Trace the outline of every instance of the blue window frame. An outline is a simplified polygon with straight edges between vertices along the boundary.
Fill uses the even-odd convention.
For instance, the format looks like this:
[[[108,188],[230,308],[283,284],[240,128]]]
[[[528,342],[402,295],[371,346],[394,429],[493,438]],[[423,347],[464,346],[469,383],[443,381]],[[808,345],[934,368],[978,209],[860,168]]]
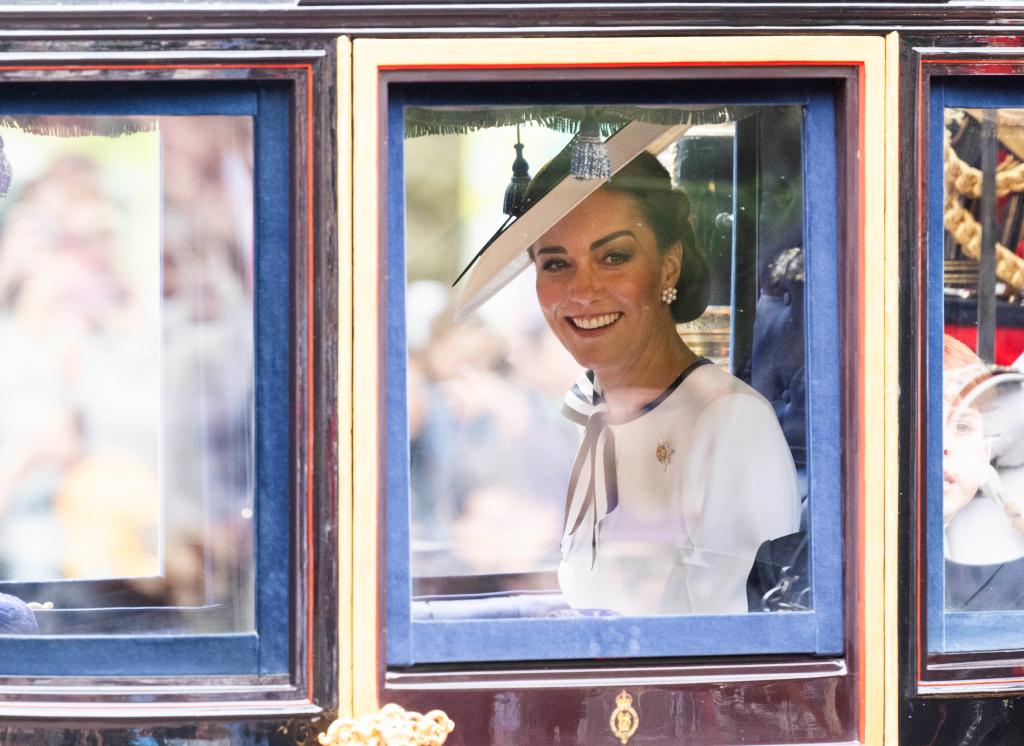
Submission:
[[[292,428],[292,282],[293,268],[292,95],[290,84],[284,81],[238,79],[228,83],[215,81],[90,83],[4,83],[0,118],[109,116],[114,117],[208,116],[252,118],[253,178],[252,342],[254,346],[253,445],[252,539],[254,572],[253,625],[248,631],[233,633],[183,633],[169,626],[122,623],[125,617],[142,614],[158,619],[167,612],[199,614],[198,609],[155,607],[62,609],[65,618],[42,635],[0,635],[0,676],[92,676],[285,675],[291,670],[295,589],[293,585]],[[36,584],[45,593],[61,593],[70,585],[97,588],[104,584],[96,579]],[[81,633],[90,618],[117,634]],[[25,583],[0,583],[0,591],[13,592]]]
[[[961,584],[960,575],[950,576],[949,571],[964,570],[964,563],[947,563],[945,549],[947,520],[943,514],[943,435],[944,333],[972,327],[976,335],[979,322],[979,296],[947,292],[945,270],[952,240],[944,227],[944,168],[945,118],[951,109],[991,110],[1024,108],[1024,96],[1020,92],[1021,77],[972,75],[932,78],[929,94],[927,162],[928,173],[927,216],[927,340],[926,489],[927,501],[923,508],[925,570],[924,574],[926,606],[927,649],[929,653],[963,653],[1021,649],[1024,645],[1024,607],[1011,608],[1014,604],[996,604],[993,608],[953,606],[947,603],[948,584]],[[1010,304],[996,302],[992,293],[995,326],[1021,327],[1021,317]],[[966,145],[956,142],[964,160],[972,161],[977,168],[977,139]],[[1024,560],[1005,563],[1001,561],[988,566],[988,576],[995,576],[997,569],[1009,576],[1008,569]],[[997,541],[994,533],[976,537],[986,542]],[[974,498],[975,503],[989,503],[988,493]],[[1000,584],[993,578],[986,586],[993,590]],[[1008,521],[1005,526],[989,526],[990,530],[1002,528],[1010,531]],[[985,567],[976,565],[974,571],[985,571]]]
[[[839,238],[843,231],[839,195],[836,97],[833,85],[826,81],[731,81],[725,94],[719,85],[691,81],[662,86],[656,99],[644,99],[652,87],[602,86],[502,85],[500,103],[491,87],[468,85],[390,85],[386,113],[386,255],[382,259],[382,296],[386,298],[385,430],[382,447],[386,462],[386,665],[397,667],[433,663],[788,653],[841,654],[843,647],[843,557],[840,400]],[[807,305],[803,342],[807,368],[807,483],[812,610],[791,612],[677,616],[427,620],[413,618],[413,579],[410,567],[409,368],[406,314],[406,276],[405,111],[410,106],[476,106],[548,103],[570,99],[585,104],[612,102],[666,105],[794,105],[800,107],[803,191],[802,218]],[[486,600],[487,594],[477,594],[472,600]]]

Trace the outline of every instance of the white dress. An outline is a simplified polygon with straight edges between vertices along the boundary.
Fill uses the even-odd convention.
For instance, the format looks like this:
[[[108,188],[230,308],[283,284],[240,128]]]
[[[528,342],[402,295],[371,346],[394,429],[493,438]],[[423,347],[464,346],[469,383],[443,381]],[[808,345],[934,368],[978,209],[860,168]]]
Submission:
[[[586,427],[571,479],[558,583],[571,606],[578,609],[607,609],[626,615],[746,613],[746,580],[759,544],[799,530],[800,500],[791,454],[771,405],[751,387],[707,361],[698,361],[657,399],[631,416],[611,419],[589,372],[567,395],[565,414]]]

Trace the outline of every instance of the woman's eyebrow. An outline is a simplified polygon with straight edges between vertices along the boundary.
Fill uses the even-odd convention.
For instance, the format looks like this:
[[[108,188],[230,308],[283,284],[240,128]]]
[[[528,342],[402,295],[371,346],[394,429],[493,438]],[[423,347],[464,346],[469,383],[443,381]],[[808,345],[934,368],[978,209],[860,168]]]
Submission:
[[[568,252],[563,246],[548,246],[537,249],[535,253],[531,247],[528,251],[532,257],[534,253],[538,254],[564,254]]]
[[[592,243],[590,249],[591,251],[599,249],[604,245],[618,238],[625,236],[636,238],[635,234],[629,230],[621,230],[609,234]]]
[[[621,230],[609,234],[592,243],[590,247],[591,251],[598,250],[604,245],[618,238],[625,236],[636,238],[634,233],[629,230]],[[559,245],[541,247],[535,251],[531,247],[527,251],[531,258],[541,254],[564,254],[568,253],[564,247]]]

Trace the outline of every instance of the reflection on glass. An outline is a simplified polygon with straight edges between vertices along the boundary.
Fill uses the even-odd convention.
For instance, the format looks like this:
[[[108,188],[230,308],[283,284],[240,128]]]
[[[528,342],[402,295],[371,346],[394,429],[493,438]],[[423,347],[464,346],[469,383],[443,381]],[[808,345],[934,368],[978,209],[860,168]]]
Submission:
[[[0,346],[7,362],[0,370],[0,397],[5,415],[0,424],[0,594],[0,604],[30,603],[42,633],[167,632],[246,630],[253,628],[252,520],[253,456],[252,234],[253,230],[252,121],[247,117],[16,117],[3,119],[0,131],[11,185],[0,203]]]
[[[408,384],[413,618],[727,613],[811,609],[802,483],[806,467],[800,106],[782,107],[629,108],[530,110],[407,109],[405,148]],[[608,181],[599,175],[602,146],[613,162],[629,162]],[[758,133],[771,130],[778,145],[769,152],[758,147]],[[487,249],[453,291],[452,282],[486,243]],[[638,143],[628,157],[621,154],[629,137]],[[591,137],[575,139],[571,133],[582,126]],[[510,227],[495,238],[495,229],[514,217]]]
[[[1024,367],[1024,265],[1021,229],[1024,212],[1024,111],[946,109],[944,220],[945,224],[943,390],[943,499],[945,606],[950,611],[1024,609]]]

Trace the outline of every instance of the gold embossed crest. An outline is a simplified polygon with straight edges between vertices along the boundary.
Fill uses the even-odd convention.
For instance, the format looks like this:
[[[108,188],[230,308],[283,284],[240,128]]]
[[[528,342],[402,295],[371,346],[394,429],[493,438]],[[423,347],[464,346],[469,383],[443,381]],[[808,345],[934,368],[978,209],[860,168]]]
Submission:
[[[616,697],[616,707],[610,718],[610,726],[614,735],[625,745],[635,733],[639,724],[639,717],[637,711],[632,707],[633,697],[623,689]]]

